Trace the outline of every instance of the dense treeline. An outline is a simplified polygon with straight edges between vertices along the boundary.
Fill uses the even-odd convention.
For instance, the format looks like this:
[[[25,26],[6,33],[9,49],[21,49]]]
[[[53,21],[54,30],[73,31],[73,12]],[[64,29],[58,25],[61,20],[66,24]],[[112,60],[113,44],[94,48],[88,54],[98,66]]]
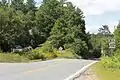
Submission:
[[[92,52],[93,50],[92,55],[96,57],[100,57],[102,54],[102,56],[106,56],[110,55],[109,50],[110,52],[109,47],[109,40],[114,39],[114,35],[110,32],[109,27],[108,25],[102,25],[102,27],[98,29],[98,33],[96,34],[90,34],[90,41],[93,47]]]
[[[103,65],[101,66],[107,69],[112,72],[113,72],[113,70],[119,71],[120,69],[120,21],[119,23],[116,27],[115,25],[115,30],[113,36],[112,34],[111,39],[115,39],[115,48],[111,49],[109,49],[105,48],[105,49],[110,51],[106,52],[108,54],[110,54],[106,57],[104,57],[100,64]],[[107,41],[108,41],[108,40],[107,39]],[[106,46],[107,46],[107,45],[106,44]]]
[[[34,48],[35,48],[39,45],[44,43],[44,47],[46,48],[46,51],[51,51],[55,49],[59,49],[61,47],[66,50],[67,49],[69,49],[73,51],[73,53],[80,55],[86,58],[87,57],[91,56],[93,48],[93,46],[91,43],[90,39],[90,35],[85,32],[85,22],[84,18],[83,13],[81,10],[81,9],[75,7],[71,2],[67,2],[66,0],[59,0],[61,1],[55,0],[43,0],[40,7],[36,7],[36,4],[34,0],[25,0],[27,1],[21,0],[2,0],[0,3],[0,47],[3,52],[11,51],[11,49],[18,45],[22,46],[23,48],[26,47],[31,46]],[[46,46],[47,44],[47,48]]]
[[[114,33],[116,45],[116,50],[120,50],[120,21],[119,23],[116,27],[116,29]]]
[[[22,45],[20,46],[25,47],[29,45],[32,45],[31,41],[29,40],[31,40],[31,36],[29,34],[28,30],[36,27],[35,24],[36,26],[35,17],[35,12],[37,11],[37,7],[35,7],[35,2],[31,0],[27,0],[26,4],[25,2],[24,4],[24,0],[11,0],[9,4],[7,1],[8,0],[2,0],[0,4],[0,46],[1,50],[2,50],[6,52],[6,51],[10,51],[12,47],[14,47],[16,45]],[[33,37],[33,41],[35,41],[34,39]]]

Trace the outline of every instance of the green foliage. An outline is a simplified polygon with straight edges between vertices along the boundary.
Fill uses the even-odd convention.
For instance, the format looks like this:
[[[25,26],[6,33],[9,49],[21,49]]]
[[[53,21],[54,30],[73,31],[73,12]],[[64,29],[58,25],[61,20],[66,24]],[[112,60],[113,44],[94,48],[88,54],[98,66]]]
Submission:
[[[91,53],[93,58],[100,58],[102,54],[101,53],[101,47],[97,47],[95,48],[94,48],[92,53]]]
[[[45,55],[46,59],[54,59],[58,57],[56,53],[52,52],[50,53],[46,53]]]
[[[57,49],[62,46],[63,47],[66,49],[70,49],[69,48],[73,50],[74,53],[84,57],[87,57],[89,53],[88,50],[89,50],[88,47],[88,42],[87,44],[88,40],[87,35],[85,32],[85,24],[84,17],[81,10],[79,8],[79,12],[77,7],[77,11],[75,8],[72,4],[73,3],[68,2],[66,7],[63,7],[63,14],[60,18],[56,20],[54,27],[52,29],[50,37],[48,39],[49,42],[52,42],[49,44],[53,45],[50,47],[54,48],[58,48]]]
[[[74,52],[76,54],[83,57],[84,58],[89,58],[90,57],[90,53],[88,52],[88,48],[86,43],[84,42],[86,41],[82,41],[78,39],[79,40],[75,40],[75,41],[71,46],[71,48]]]
[[[109,29],[108,25],[103,25],[102,28],[99,28],[98,32],[99,30],[99,34],[106,36],[110,35],[111,33]]]
[[[74,54],[71,50],[64,50],[62,51],[56,51],[58,58],[66,58],[70,59],[79,58],[78,56]]]
[[[11,5],[4,8],[1,5],[0,8],[0,46],[1,48],[4,52],[9,51],[16,45],[21,45],[22,47],[26,47],[30,45],[34,47],[35,46],[39,44],[38,39],[40,38],[37,38],[38,34],[37,35],[35,34],[36,32],[33,33],[33,36],[30,35],[28,31],[31,29],[34,29],[36,27],[35,20],[35,11],[33,11],[29,9],[30,10],[26,12],[26,13],[25,15],[23,8],[24,10],[24,6],[30,6],[30,3],[29,1],[31,0],[27,1],[29,2],[29,4],[24,5],[26,4],[22,2],[25,0],[13,0]],[[31,4],[33,7],[32,1]],[[32,45],[33,44],[35,45]]]
[[[30,11],[36,12],[37,8],[35,4],[36,4],[34,0],[27,0],[26,4],[25,5],[26,13]]]
[[[116,46],[115,52],[112,53],[111,56],[107,56],[103,57],[102,62],[101,60],[100,65],[106,69],[111,70],[120,70],[120,35],[119,37],[120,33],[120,24],[118,24],[117,28],[114,33],[114,36],[112,35],[108,37],[108,35],[106,39],[104,37],[102,40],[102,44],[104,52],[105,50],[109,50],[108,47],[108,39],[112,39],[115,38]],[[108,53],[108,51],[105,52]]]
[[[120,22],[117,27],[117,28],[114,33],[116,45],[116,49],[120,49]]]
[[[7,52],[9,51],[17,45],[19,45],[23,47],[24,48],[30,46],[31,46],[34,48],[38,47],[38,45],[43,44],[42,48],[39,49],[41,50],[33,50],[30,52],[26,54],[28,58],[32,60],[35,59],[45,59],[46,57],[53,58],[57,57],[57,53],[53,51],[56,49],[58,50],[61,46],[66,52],[67,55],[67,52],[69,56],[69,54],[72,56],[72,54],[81,56],[84,58],[88,58],[93,54],[89,51],[93,49],[90,47],[92,47],[89,36],[85,31],[85,22],[84,18],[83,13],[81,10],[81,9],[75,7],[71,2],[67,2],[66,0],[59,0],[61,1],[55,0],[43,0],[43,2],[40,7],[36,8],[36,4],[34,0],[26,0],[26,4],[24,0],[11,0],[11,2],[7,2],[3,0],[2,0],[0,4],[0,47],[3,52]],[[69,52],[66,51],[68,49],[71,49],[72,53]]]
[[[11,7],[17,10],[22,10],[23,12],[24,8],[24,0],[12,0],[11,5]]]
[[[31,60],[35,60],[35,59],[42,59],[42,60],[54,59],[54,58],[70,58],[70,59],[73,59],[73,58],[78,58],[78,56],[76,55],[71,50],[62,50],[62,51],[56,49],[52,49],[52,51],[48,51],[48,49],[49,47],[47,46],[47,48],[46,47],[42,47],[39,49],[32,50],[32,52],[29,52],[26,55]],[[47,50],[46,50],[47,49]]]
[[[5,51],[8,49],[5,50],[5,48],[7,48],[11,46],[8,44],[11,44],[13,39],[18,36],[20,35],[17,35],[21,32],[17,30],[16,29],[15,25],[16,25],[20,26],[21,22],[21,21],[18,20],[18,17],[15,17],[15,13],[13,13],[14,11],[15,10],[11,8],[8,10],[9,9],[5,9],[7,10],[0,8],[1,13],[0,14],[1,19],[0,17],[1,24],[0,22],[1,26],[0,27],[1,28],[0,31],[1,32],[0,37],[1,38],[0,43],[2,45],[1,48],[4,49],[4,51]],[[22,29],[22,27],[19,28]],[[19,22],[16,22],[17,21]]]
[[[0,62],[28,62],[29,60],[29,59],[23,56],[18,55],[20,54],[7,53],[0,53]]]
[[[101,64],[106,68],[111,69],[115,70],[114,69],[118,70],[116,69],[120,69],[120,51],[116,51],[113,56],[109,57],[104,57],[102,61],[101,60]]]
[[[102,38],[101,41],[103,42],[101,42],[103,50],[103,54],[102,52],[103,55],[108,53],[109,47],[109,39],[111,38]]]
[[[77,56],[70,50],[64,50],[60,51],[62,50],[53,49],[53,51],[51,52],[47,52],[43,55],[47,58],[45,59],[49,59],[60,58],[65,58],[70,59],[77,58]]]
[[[108,34],[104,35],[103,33],[100,33],[96,34],[91,34],[90,41],[92,45],[92,49],[93,55],[96,55],[97,57],[101,55],[104,56],[104,55],[108,55],[109,53],[109,39],[113,39],[115,37],[111,34]]]
[[[89,41],[91,44],[91,48],[90,53],[91,53],[93,58],[99,58],[101,55],[101,44],[102,46],[101,37],[97,34],[91,34],[90,36],[90,40]]]
[[[36,24],[38,28],[38,29],[40,32],[40,36],[42,40],[42,42],[45,42],[50,35],[51,30],[53,27],[56,21],[61,15],[62,13],[61,12],[62,8],[60,6],[60,2],[57,0],[47,0],[44,2],[43,3],[40,7],[38,11],[36,13]]]
[[[99,77],[100,80],[119,80],[120,75],[118,74],[120,74],[120,70],[113,70],[104,68],[101,64],[97,63],[94,67],[93,65],[93,68],[95,72]]]
[[[26,56],[31,60],[41,59],[44,60],[46,59],[43,53],[40,53],[42,52],[38,49],[34,49],[36,50],[32,50],[32,51],[27,53]]]

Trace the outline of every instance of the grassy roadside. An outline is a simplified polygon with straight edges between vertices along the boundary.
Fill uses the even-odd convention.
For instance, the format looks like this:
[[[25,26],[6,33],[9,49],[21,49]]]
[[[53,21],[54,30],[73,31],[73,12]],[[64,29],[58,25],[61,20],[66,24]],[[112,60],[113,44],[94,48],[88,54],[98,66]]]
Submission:
[[[19,54],[5,53],[0,53],[0,62],[2,63],[6,63],[6,62],[11,63],[15,63],[18,62],[16,63],[25,62],[29,62],[29,59],[28,58],[24,56],[20,56]]]
[[[100,80],[120,80],[120,70],[113,70],[106,68],[102,67],[104,66],[99,63],[98,63],[94,65],[93,68],[97,75],[98,75],[99,79]]]
[[[40,50],[34,50],[30,53],[27,53],[22,55],[21,53],[21,55],[14,53],[0,53],[0,62],[3,63],[22,63],[20,62],[24,63],[25,61],[25,63],[30,62],[35,62],[47,60],[58,59],[66,58],[67,59],[75,59],[76,58],[74,54],[72,52],[68,51],[58,52],[48,53],[44,53],[44,55],[41,51],[40,53]]]

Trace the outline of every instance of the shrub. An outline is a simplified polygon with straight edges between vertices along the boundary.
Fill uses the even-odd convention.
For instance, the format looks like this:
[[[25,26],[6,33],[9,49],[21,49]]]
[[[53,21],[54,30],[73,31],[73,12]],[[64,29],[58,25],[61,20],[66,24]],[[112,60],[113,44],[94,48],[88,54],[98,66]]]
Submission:
[[[54,49],[50,41],[46,41],[48,42],[45,42],[41,48],[40,47],[41,52],[45,53],[49,52],[53,52]]]
[[[27,53],[27,57],[31,60],[33,60],[40,59],[45,60],[45,55],[44,57],[43,53],[40,53],[42,52],[38,49],[34,49],[36,50],[32,50],[31,52]]]
[[[99,47],[95,47],[97,48],[93,49],[92,56],[94,58],[100,58],[102,54],[101,53],[101,48]]]
[[[47,59],[52,59],[57,58],[57,54],[55,53],[47,53],[44,55],[46,58]]]
[[[113,69],[120,69],[120,51],[117,51],[114,53],[115,54],[109,57],[104,57],[102,61],[101,60],[101,64],[106,68]]]
[[[75,54],[76,54],[82,57],[83,58],[89,58],[90,56],[87,45],[88,44],[84,43],[86,42],[78,39],[74,41],[76,42],[72,44],[72,49],[74,53]]]

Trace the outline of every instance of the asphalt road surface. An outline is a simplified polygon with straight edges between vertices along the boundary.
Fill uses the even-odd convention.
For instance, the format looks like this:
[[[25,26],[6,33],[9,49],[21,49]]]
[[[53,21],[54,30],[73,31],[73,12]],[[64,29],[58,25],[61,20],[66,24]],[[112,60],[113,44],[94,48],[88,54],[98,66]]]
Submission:
[[[63,80],[67,78],[71,75],[75,73],[82,68],[87,65],[91,63],[92,62],[94,61],[90,60],[86,60],[78,59],[80,60],[75,59],[71,60],[72,59],[55,59],[57,60],[52,60],[40,62],[28,63],[0,63],[0,80]]]

